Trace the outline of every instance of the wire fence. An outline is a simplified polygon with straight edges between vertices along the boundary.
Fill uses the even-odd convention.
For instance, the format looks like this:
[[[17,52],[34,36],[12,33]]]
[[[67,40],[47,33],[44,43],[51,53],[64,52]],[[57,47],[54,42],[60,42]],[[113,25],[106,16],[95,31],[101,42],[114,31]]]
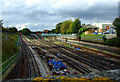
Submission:
[[[14,55],[1,64],[0,63],[0,67],[2,67],[2,71],[1,69],[0,74],[2,74],[3,75],[7,70],[16,60],[20,55],[20,51],[18,52]],[[5,67],[4,68],[4,66],[5,66]]]

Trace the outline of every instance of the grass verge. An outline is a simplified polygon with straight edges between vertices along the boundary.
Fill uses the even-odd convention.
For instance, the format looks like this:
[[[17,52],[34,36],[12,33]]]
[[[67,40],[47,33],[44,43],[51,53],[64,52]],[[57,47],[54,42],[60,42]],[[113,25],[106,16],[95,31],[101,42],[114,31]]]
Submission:
[[[9,59],[11,57],[19,51],[18,38],[18,34],[7,34],[9,38],[2,41],[2,63]],[[6,63],[3,65],[2,64],[2,69],[4,69],[12,60],[12,59]]]

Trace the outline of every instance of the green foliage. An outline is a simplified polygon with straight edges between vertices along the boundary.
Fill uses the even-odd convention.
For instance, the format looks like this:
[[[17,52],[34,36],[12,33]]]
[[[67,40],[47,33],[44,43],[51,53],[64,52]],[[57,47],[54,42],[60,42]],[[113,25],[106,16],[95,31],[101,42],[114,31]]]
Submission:
[[[85,25],[85,23],[82,23],[82,25]]]
[[[8,28],[2,27],[2,32],[5,32],[16,33],[18,32],[17,28],[15,27]]]
[[[56,33],[56,29],[52,29],[50,33]]]
[[[9,36],[8,34],[9,38],[2,41],[2,62],[6,61],[6,60],[15,54],[18,50],[17,43],[18,39],[18,35],[14,34],[9,34]]]
[[[81,27],[81,21],[79,19],[78,17],[77,20],[76,18],[72,26],[72,32],[74,33],[78,33],[78,31]]]
[[[116,18],[113,22],[113,25],[116,26],[117,37],[120,37],[120,18]]]
[[[56,33],[60,33],[60,28],[62,24],[61,22],[57,24],[56,27]]]
[[[8,29],[9,31],[9,32],[13,33],[17,33],[18,31],[16,27],[12,27]]]
[[[53,30],[54,33],[56,31],[56,33],[67,34],[78,33],[78,31],[81,26],[81,21],[79,19],[80,18],[75,19],[74,23],[72,20],[63,21],[63,23],[61,22],[56,25],[56,29],[57,30]]]
[[[105,41],[105,44],[111,46],[113,46],[120,47],[120,37],[114,37],[116,38],[109,39]]]
[[[73,22],[74,21],[68,20],[66,22],[65,20],[61,26],[60,30],[61,34],[70,34],[71,32],[71,28],[69,28]]]
[[[103,37],[103,35],[101,34],[90,34],[86,35],[82,35],[85,36],[90,36],[93,37],[91,36],[95,37],[93,36],[99,37]]]
[[[2,41],[2,64],[4,62],[17,53],[19,49],[19,46],[17,45],[18,39],[18,35],[16,34],[6,33],[2,33],[2,35],[7,36],[8,39],[4,39]],[[7,65],[11,63],[16,56],[14,57],[10,60],[4,64],[2,65],[2,69],[4,69]],[[4,71],[1,73],[3,74],[6,72]],[[7,69],[11,66],[12,65],[10,65]],[[8,38],[8,37],[9,37],[10,38]]]
[[[96,42],[102,42],[103,43],[104,42],[103,37],[106,39],[105,36],[106,38],[105,34],[104,36],[101,34],[89,34],[87,35],[81,34],[81,40],[91,41]]]
[[[107,37],[104,35],[102,38],[104,42],[107,41]]]
[[[19,32],[25,35],[30,35],[31,31],[27,28],[25,28],[19,31]]]
[[[84,32],[80,35],[83,36],[85,35],[85,32]]]
[[[81,34],[87,30],[89,29],[87,28],[80,28],[79,30],[79,34]]]
[[[87,30],[89,29],[87,28],[80,28],[77,34],[76,34],[78,39],[80,40],[81,38],[81,34],[82,34]]]
[[[8,28],[2,27],[2,32],[9,32]]]

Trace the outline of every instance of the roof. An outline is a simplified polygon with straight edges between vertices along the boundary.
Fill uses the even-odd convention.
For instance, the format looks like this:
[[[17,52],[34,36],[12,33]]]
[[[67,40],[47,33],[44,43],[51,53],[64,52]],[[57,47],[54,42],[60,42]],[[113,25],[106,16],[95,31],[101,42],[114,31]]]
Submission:
[[[99,28],[99,27],[91,25],[92,24],[87,24],[89,25],[84,25],[81,27],[86,28]]]

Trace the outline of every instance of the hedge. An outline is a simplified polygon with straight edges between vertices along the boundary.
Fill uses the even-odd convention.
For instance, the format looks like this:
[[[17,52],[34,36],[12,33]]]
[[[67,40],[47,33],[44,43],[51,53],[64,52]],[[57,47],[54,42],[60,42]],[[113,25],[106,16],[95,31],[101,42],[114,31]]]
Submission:
[[[105,41],[105,44],[111,46],[113,46],[120,47],[120,37],[114,37],[116,38],[109,39]]]
[[[106,36],[101,34],[88,34],[88,35],[85,35],[83,34],[81,35],[81,40],[94,41],[94,42],[98,41],[98,42],[104,42],[105,39],[104,38],[106,38]],[[105,37],[103,38],[103,37]]]

